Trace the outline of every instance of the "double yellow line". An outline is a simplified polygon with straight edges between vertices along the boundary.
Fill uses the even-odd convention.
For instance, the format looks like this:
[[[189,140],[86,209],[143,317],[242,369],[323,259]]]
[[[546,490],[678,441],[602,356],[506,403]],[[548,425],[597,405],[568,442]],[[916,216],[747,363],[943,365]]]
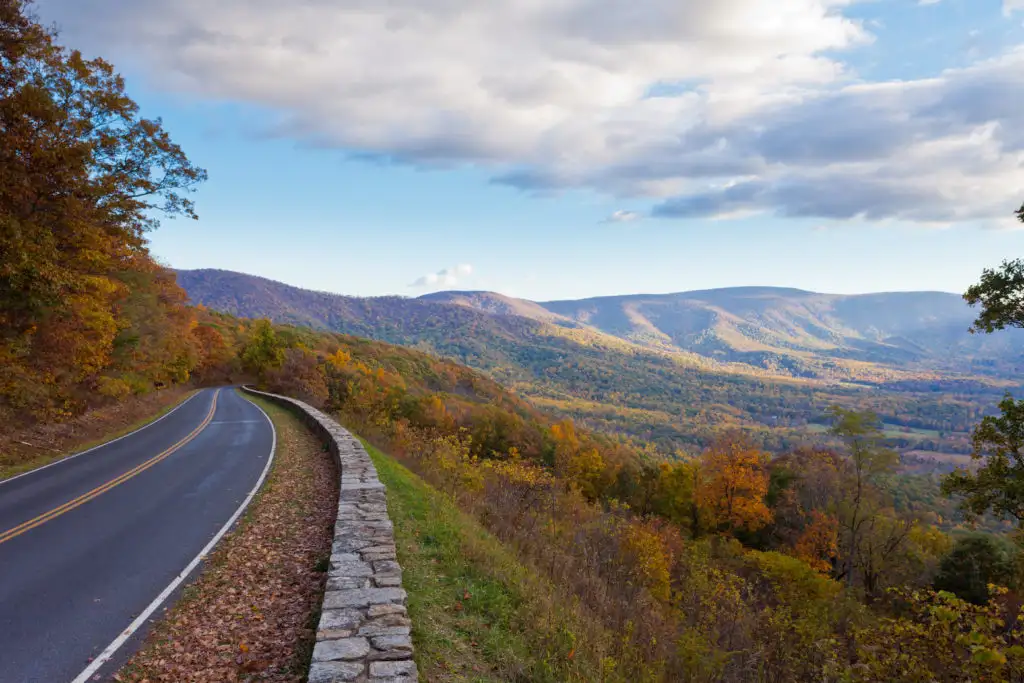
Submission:
[[[216,410],[217,401],[220,390],[217,389],[214,394],[209,411],[201,423],[190,433],[172,446],[128,471],[64,504],[53,509],[0,534],[0,545],[20,535],[68,512],[96,498],[106,492],[134,477],[165,459],[183,447],[198,436],[201,431],[212,421]]]

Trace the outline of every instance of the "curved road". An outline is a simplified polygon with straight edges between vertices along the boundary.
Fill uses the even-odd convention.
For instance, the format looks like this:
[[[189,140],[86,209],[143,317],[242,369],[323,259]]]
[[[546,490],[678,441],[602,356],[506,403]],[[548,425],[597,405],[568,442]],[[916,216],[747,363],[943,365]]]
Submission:
[[[261,481],[270,461],[274,442],[273,427],[261,410],[230,389],[203,390],[162,418],[136,432],[87,452],[0,483],[0,683],[59,683],[105,679],[137,646],[144,628],[133,634],[99,673],[89,668],[94,658],[105,659],[136,620],[143,625],[156,600],[170,594],[206,547],[229,525]]]

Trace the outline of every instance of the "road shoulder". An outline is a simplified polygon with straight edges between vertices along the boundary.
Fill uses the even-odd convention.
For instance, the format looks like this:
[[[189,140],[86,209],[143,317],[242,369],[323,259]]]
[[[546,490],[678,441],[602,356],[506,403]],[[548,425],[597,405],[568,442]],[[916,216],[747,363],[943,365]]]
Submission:
[[[9,434],[0,434],[0,482],[61,461],[137,431],[163,417],[200,391],[189,387],[175,387],[131,398],[116,404],[96,409],[62,423],[41,425]]]
[[[338,479],[334,464],[317,439],[291,413],[268,402],[254,400],[271,418],[277,431],[277,452],[266,482],[236,527],[209,556],[199,577],[185,589],[177,603],[153,626],[142,647],[113,679],[120,682],[203,680],[258,680],[289,683],[303,681],[309,664],[326,576],[336,507]]]

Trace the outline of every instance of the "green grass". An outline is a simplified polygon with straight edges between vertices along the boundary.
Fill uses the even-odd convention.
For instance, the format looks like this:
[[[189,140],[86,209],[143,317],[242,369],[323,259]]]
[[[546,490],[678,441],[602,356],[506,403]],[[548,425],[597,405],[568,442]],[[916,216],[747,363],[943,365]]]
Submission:
[[[882,426],[882,434],[887,438],[929,438],[938,439],[940,434],[939,430],[912,427],[906,428],[899,425],[884,423]],[[829,426],[813,423],[808,423],[805,427],[806,431],[816,434],[824,433],[829,431]]]
[[[938,438],[940,433],[939,430],[912,427],[908,428],[893,424],[885,423],[883,426],[883,434],[889,438],[927,437],[934,438]]]
[[[541,681],[600,680],[599,676],[588,675],[581,656],[570,654],[575,646],[574,616],[554,603],[556,592],[522,565],[509,550],[446,497],[399,463],[366,444],[382,482],[386,485],[390,517],[394,523],[396,542],[412,621],[417,664],[424,679],[436,683],[444,681]]]

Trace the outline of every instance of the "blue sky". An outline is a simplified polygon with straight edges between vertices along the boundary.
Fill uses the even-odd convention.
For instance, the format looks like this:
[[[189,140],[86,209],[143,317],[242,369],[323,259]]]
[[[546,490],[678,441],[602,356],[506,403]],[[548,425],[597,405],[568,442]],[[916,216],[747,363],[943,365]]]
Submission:
[[[46,0],[38,3],[42,17],[61,26],[64,42],[115,61],[147,116],[161,116],[174,137],[211,178],[196,195],[200,222],[168,221],[151,238],[155,255],[177,268],[217,267],[257,274],[304,287],[359,295],[418,294],[440,288],[491,289],[536,300],[758,284],[841,292],[928,289],[962,291],[987,266],[1024,254],[1024,234],[1008,219],[1024,198],[1024,4],[1019,0],[876,0],[725,0],[715,3],[651,0],[627,5],[606,0],[474,2],[467,0],[401,0],[387,4],[350,0],[224,0],[212,8],[197,0]]]

